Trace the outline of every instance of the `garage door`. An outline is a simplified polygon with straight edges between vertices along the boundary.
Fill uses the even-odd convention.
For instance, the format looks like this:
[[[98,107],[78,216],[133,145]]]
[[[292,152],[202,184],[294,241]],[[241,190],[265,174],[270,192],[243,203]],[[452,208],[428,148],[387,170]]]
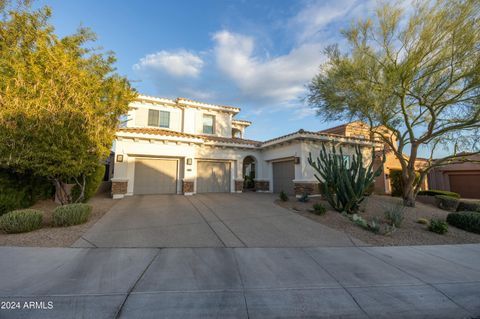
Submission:
[[[294,185],[293,181],[295,178],[294,160],[290,161],[274,162],[273,165],[273,193],[279,193],[283,191],[288,194],[294,194]]]
[[[459,175],[449,175],[450,186],[450,190],[458,193],[464,198],[480,198],[480,172],[476,173],[467,175],[457,174]]]
[[[177,182],[178,160],[174,159],[141,159],[137,158],[135,161],[134,187],[133,194],[175,194],[177,191]]]
[[[218,192],[230,192],[230,163],[225,162],[199,161],[197,165],[197,193]]]

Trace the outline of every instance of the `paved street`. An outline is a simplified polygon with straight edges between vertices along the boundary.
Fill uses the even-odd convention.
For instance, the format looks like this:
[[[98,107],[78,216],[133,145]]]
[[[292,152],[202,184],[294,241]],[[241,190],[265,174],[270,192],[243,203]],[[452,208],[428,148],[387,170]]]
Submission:
[[[378,247],[266,248],[171,248],[167,249],[67,248],[0,248],[0,293],[2,301],[28,302],[33,301],[53,301],[53,310],[0,310],[0,318],[234,318],[297,318],[301,317],[332,318],[469,318],[480,316],[480,245],[459,245],[454,246]]]
[[[363,243],[342,233],[291,212],[273,203],[277,196],[272,194],[245,193],[241,194],[209,193],[192,196],[170,195],[151,195],[127,197],[121,200],[78,241],[73,245],[77,247],[146,247],[150,248],[179,247],[288,247],[351,246]]]

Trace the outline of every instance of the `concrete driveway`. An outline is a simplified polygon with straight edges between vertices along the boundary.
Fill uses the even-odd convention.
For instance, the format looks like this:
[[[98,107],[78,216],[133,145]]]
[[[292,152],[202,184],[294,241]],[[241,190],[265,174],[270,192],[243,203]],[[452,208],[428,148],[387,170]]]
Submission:
[[[0,318],[96,318],[362,318],[478,318],[480,314],[480,245],[459,245],[454,246],[277,248],[170,248],[166,249],[88,248],[0,248],[0,301],[4,304],[19,305],[18,309],[0,309]],[[41,309],[42,301],[46,309]]]
[[[330,246],[350,246],[362,243],[342,232],[334,230],[282,208],[273,203],[276,196],[269,194],[247,193],[243,194],[199,194],[189,197],[178,195],[151,195],[127,197],[121,200],[85,234],[80,240],[75,243],[74,247],[182,247],[307,247]]]

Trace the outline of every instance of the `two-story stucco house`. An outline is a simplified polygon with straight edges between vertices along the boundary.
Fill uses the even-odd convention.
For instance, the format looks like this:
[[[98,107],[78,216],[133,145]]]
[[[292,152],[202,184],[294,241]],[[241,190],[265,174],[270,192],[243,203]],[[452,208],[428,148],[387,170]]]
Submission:
[[[332,143],[342,146],[347,157],[354,152],[354,145],[362,146],[368,160],[373,145],[367,138],[349,137],[319,132],[309,132],[302,130],[264,142],[244,139],[245,129],[252,123],[235,118],[241,110],[236,107],[215,105],[179,98],[174,100],[140,95],[130,106],[126,126],[118,129],[114,146],[115,157],[114,174],[112,181],[112,194],[114,198],[121,198],[126,195],[143,194],[183,194],[187,195],[210,192],[239,192],[243,190],[244,175],[254,176],[254,186],[257,191],[272,192],[284,191],[289,194],[318,193],[318,183],[307,160],[310,152],[316,157],[323,143]]]

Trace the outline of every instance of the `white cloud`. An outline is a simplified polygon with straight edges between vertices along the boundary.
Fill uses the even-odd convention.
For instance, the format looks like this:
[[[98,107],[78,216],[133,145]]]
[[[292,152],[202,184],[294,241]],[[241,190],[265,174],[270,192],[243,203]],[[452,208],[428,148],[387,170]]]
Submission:
[[[154,72],[163,72],[174,77],[197,77],[202,69],[204,62],[199,56],[195,54],[182,49],[175,52],[171,52],[162,50],[156,53],[146,55],[145,57],[141,58],[139,62],[132,67],[136,70],[144,70]]]
[[[223,30],[213,35],[215,43],[214,54],[218,68],[235,83],[244,95],[254,98],[262,98],[274,103],[287,103],[298,98],[305,90],[305,84],[318,72],[318,68],[323,58],[321,52],[322,48],[321,44],[305,44],[293,49],[287,54],[270,58],[262,58],[254,54],[255,44],[253,38]]]
[[[318,39],[322,36],[329,24],[338,19],[344,19],[355,6],[357,2],[356,0],[335,0],[331,1],[309,2],[289,21],[287,25],[294,33],[298,43],[311,42]],[[367,1],[364,0],[362,6],[373,1]]]

